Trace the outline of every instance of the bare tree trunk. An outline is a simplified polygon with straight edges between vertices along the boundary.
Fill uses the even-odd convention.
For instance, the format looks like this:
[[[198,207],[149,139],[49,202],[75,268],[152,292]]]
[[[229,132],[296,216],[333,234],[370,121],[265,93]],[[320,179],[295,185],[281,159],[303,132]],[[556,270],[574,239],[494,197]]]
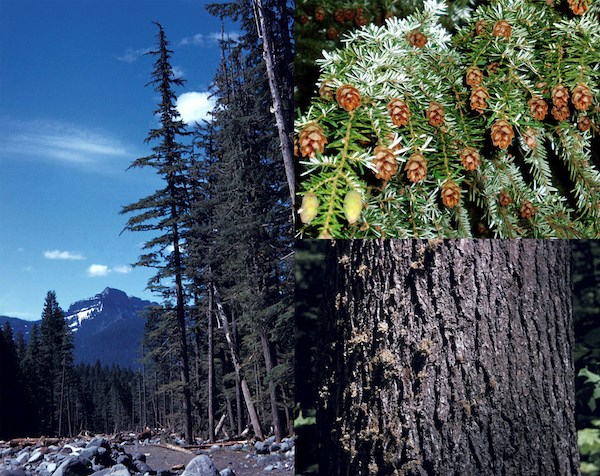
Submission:
[[[241,435],[244,429],[244,416],[242,408],[242,399],[239,378],[236,382],[236,401],[237,423],[237,435]]]
[[[263,52],[263,57],[265,61],[270,90],[273,103],[272,110],[274,114],[278,131],[284,164],[290,195],[292,207],[295,205],[295,178],[293,152],[291,142],[291,127],[285,119],[282,101],[286,101],[291,102],[292,98],[281,98],[281,90],[275,70],[272,40],[272,34],[265,16],[262,0],[253,0],[254,12],[259,28],[259,34],[262,40]]]
[[[268,385],[273,426],[275,438],[278,443],[281,441],[281,426],[277,404],[276,385],[270,380]],[[262,329],[260,336],[265,364],[267,374],[270,373],[273,367],[270,345],[266,331]]]
[[[327,300],[329,304],[323,352],[329,351],[330,369],[322,388],[326,395],[317,416],[323,448],[320,464],[320,474],[357,475],[395,474],[412,475],[578,475],[578,452],[574,416],[574,375],[571,351],[573,344],[571,306],[570,250],[568,242],[532,240],[388,241],[337,241],[331,248],[328,258],[332,279]]]
[[[247,382],[241,371],[241,367],[233,341],[227,318],[221,302],[217,288],[213,282],[213,294],[214,302],[216,305],[216,311],[221,320],[225,334],[226,339],[229,347],[233,365],[238,379],[240,383],[242,392],[246,406],[256,438],[264,439],[263,433],[260,424],[254,403],[252,399],[251,393]]]
[[[60,397],[59,408],[58,431],[58,436],[63,436],[62,429],[63,406],[64,398],[65,376],[66,368],[66,359],[63,355],[62,369],[61,384]]]
[[[214,351],[213,308],[213,287],[212,282],[209,285],[208,296],[208,300],[207,323],[208,327],[207,331],[208,337],[208,383],[208,417],[209,439],[210,442],[214,442],[215,438],[214,415]]]

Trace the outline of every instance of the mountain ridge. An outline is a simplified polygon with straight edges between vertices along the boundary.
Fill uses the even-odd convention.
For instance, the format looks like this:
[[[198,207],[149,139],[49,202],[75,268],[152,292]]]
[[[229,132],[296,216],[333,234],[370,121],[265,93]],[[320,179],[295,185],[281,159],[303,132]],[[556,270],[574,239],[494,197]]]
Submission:
[[[119,289],[106,287],[103,291],[91,297],[82,299],[70,304],[65,314],[65,319],[73,335],[75,363],[95,364],[98,359],[104,365],[117,365],[130,368],[139,368],[140,349],[144,326],[143,311],[149,306],[157,304],[152,302],[128,295]],[[31,321],[5,316],[0,316],[0,327],[8,320],[11,325],[15,338],[21,331],[27,339],[31,327],[35,324],[40,325],[41,320]]]

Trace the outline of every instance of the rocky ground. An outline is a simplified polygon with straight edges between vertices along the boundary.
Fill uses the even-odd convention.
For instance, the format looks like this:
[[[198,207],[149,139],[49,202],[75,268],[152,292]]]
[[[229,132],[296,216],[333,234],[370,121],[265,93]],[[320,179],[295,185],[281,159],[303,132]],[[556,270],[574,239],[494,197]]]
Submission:
[[[120,441],[103,438],[59,440],[16,440],[9,442],[0,442],[0,476],[221,476],[253,476],[269,474],[294,474],[294,439],[285,439],[278,445],[271,437],[264,442],[215,445],[207,449],[189,450],[172,445],[162,444],[160,440],[147,440],[142,442],[133,438]]]

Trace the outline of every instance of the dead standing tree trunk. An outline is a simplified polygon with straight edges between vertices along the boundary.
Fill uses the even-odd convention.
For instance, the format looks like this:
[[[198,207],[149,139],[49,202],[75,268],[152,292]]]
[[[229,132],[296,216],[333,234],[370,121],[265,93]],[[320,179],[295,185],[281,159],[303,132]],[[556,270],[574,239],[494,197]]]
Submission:
[[[571,351],[573,345],[570,280],[570,247],[568,242],[527,240],[501,241],[389,241],[339,241],[331,247],[329,258],[332,268],[331,307],[330,374],[322,389],[328,393],[325,410],[321,408],[317,421],[326,451],[322,451],[321,474],[356,475],[578,475],[578,452],[574,419],[574,380]]]
[[[272,33],[266,20],[264,8],[262,0],[253,0],[254,13],[257,23],[257,27],[262,44],[265,63],[273,105],[272,110],[275,116],[286,175],[292,207],[293,209],[295,202],[295,180],[293,152],[291,142],[291,126],[285,118],[283,107],[283,101],[291,102],[293,98],[282,98],[282,90],[277,77],[274,58]]]

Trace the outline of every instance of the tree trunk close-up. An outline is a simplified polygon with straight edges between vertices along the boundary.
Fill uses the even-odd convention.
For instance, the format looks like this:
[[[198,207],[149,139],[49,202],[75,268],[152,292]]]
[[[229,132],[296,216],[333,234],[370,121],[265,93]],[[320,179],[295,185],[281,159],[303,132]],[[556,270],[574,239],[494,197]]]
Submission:
[[[328,326],[329,345],[322,351],[328,369],[321,385],[322,400],[317,415],[320,439],[327,451],[321,451],[320,474],[351,475],[578,475],[578,453],[574,414],[573,328],[571,306],[570,246],[567,241],[504,240],[387,240],[383,241],[339,241],[330,246],[327,258],[329,265]]]

